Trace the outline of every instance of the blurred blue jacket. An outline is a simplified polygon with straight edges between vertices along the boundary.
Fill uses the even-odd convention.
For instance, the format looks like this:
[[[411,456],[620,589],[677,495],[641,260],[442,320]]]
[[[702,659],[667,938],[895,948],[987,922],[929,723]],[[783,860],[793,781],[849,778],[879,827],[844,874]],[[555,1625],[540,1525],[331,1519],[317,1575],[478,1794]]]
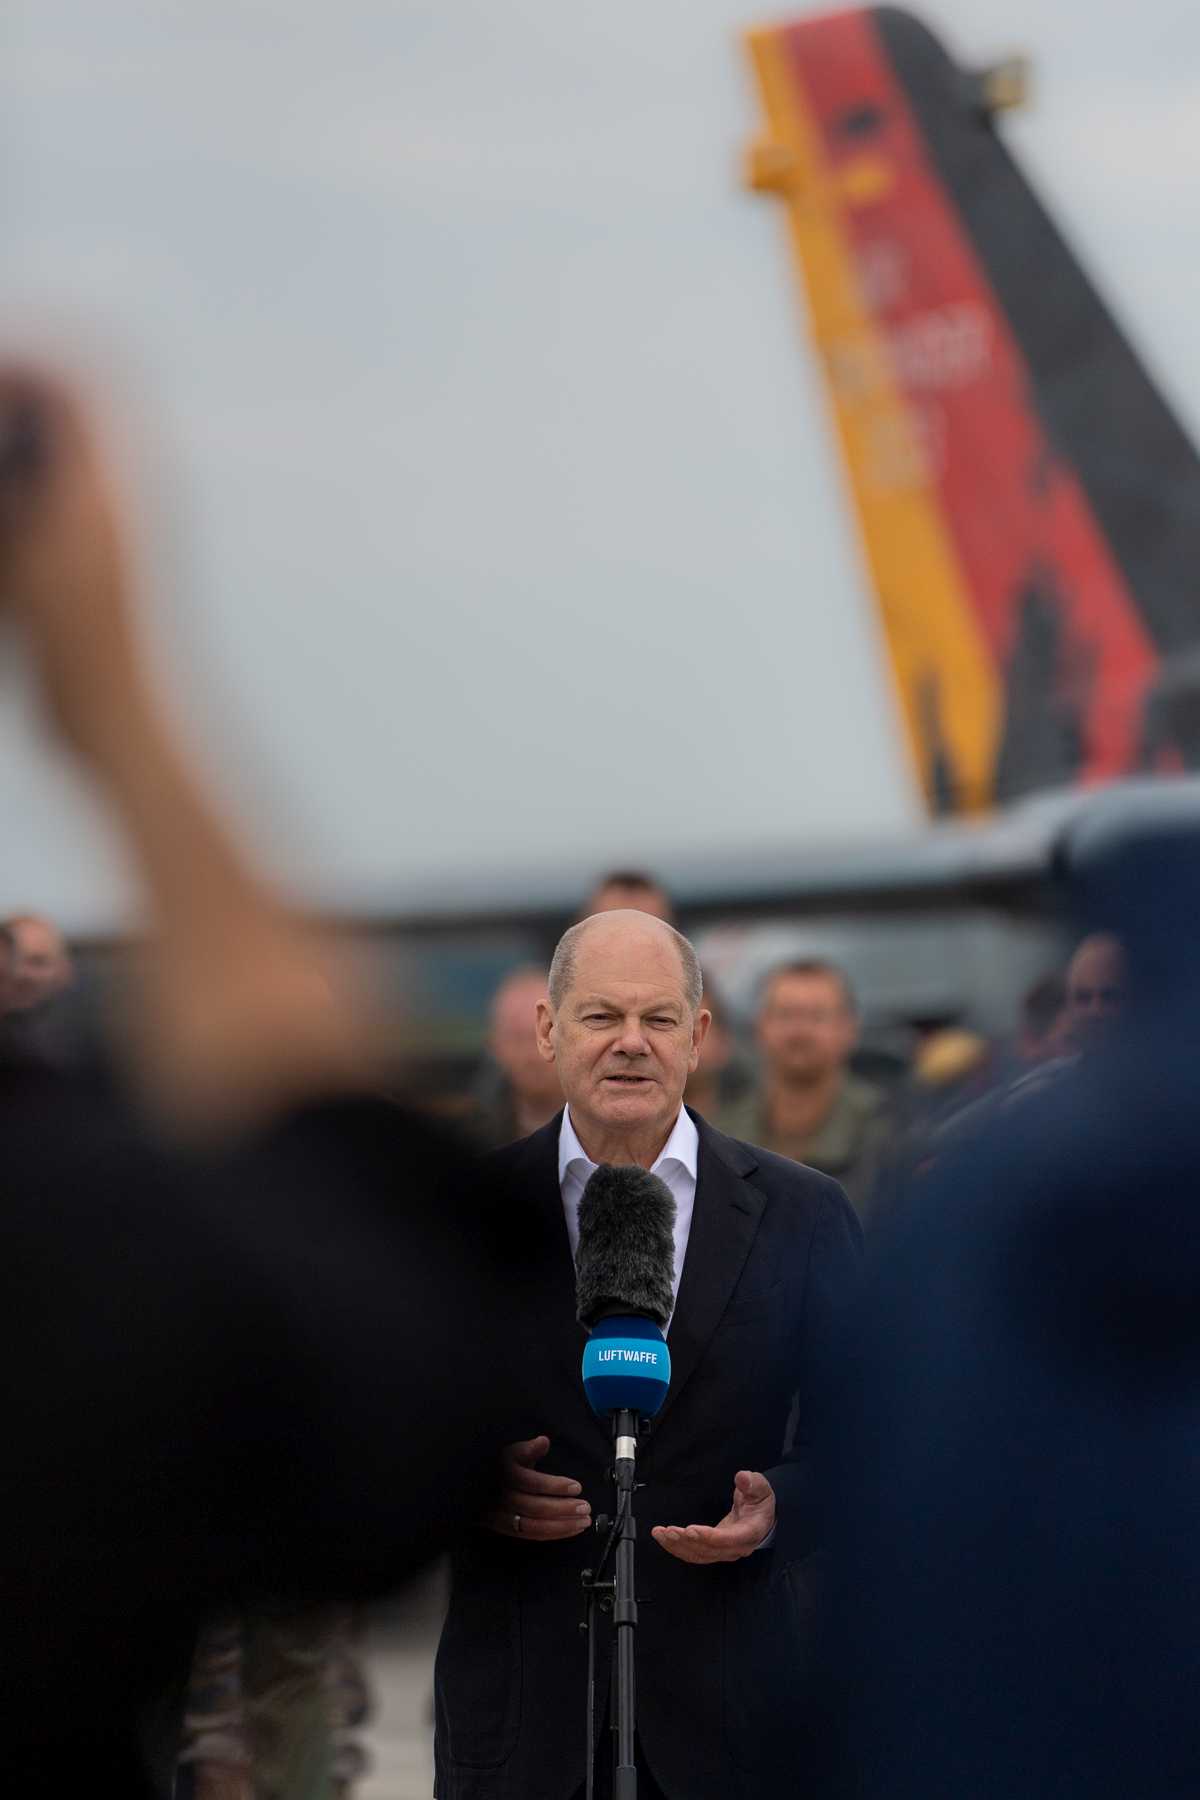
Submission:
[[[1082,922],[1119,932],[1128,954],[1132,1002],[1118,1041],[939,1161],[878,1247],[845,1353],[829,1421],[838,1472],[831,1524],[839,1574],[832,1627],[851,1791],[872,1800],[1029,1800],[1036,1796],[1196,1796],[1200,1791],[1200,833],[1181,827],[1074,846],[1070,874]]]

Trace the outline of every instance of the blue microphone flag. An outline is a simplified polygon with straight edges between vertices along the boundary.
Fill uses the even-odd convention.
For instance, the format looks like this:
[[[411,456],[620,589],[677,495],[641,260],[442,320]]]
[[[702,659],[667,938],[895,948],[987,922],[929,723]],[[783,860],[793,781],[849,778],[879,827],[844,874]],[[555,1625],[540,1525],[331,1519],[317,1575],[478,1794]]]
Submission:
[[[607,1316],[593,1328],[583,1354],[583,1383],[590,1406],[599,1416],[626,1409],[646,1418],[653,1417],[663,1404],[669,1387],[671,1368],[669,1351],[659,1327],[650,1320],[634,1316]]]

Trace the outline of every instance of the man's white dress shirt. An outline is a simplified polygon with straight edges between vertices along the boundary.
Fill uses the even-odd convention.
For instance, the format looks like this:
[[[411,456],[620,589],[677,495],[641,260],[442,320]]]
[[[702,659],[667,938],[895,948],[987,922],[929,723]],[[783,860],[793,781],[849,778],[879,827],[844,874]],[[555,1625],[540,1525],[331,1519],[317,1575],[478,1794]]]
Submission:
[[[685,1108],[681,1106],[675,1125],[663,1149],[650,1172],[662,1178],[676,1201],[674,1233],[673,1300],[677,1299],[687,1248],[695,1201],[699,1139],[697,1129]],[[564,1110],[559,1139],[559,1179],[572,1257],[577,1253],[579,1237],[578,1206],[588,1179],[598,1166],[585,1153],[573,1126],[568,1105]],[[777,1531],[774,1525],[752,1553],[771,1547]]]
[[[673,1299],[677,1299],[687,1248],[695,1200],[699,1140],[696,1125],[682,1105],[668,1140],[650,1172],[662,1179],[672,1194],[676,1205],[674,1232]],[[559,1138],[559,1179],[572,1257],[577,1253],[579,1237],[579,1205],[586,1183],[598,1166],[587,1155],[579,1141],[567,1106],[564,1110]]]

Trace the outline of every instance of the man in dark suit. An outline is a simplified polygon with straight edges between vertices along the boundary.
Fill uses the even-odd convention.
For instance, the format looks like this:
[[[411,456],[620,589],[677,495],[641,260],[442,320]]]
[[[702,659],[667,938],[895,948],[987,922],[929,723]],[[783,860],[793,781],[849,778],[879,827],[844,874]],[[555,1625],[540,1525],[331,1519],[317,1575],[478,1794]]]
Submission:
[[[633,911],[585,919],[560,941],[538,1016],[538,1045],[560,1075],[568,1108],[537,1133],[493,1155],[484,1167],[496,1214],[532,1238],[518,1299],[527,1330],[525,1435],[505,1452],[503,1485],[491,1512],[455,1555],[452,1602],[437,1661],[437,1800],[569,1800],[584,1787],[586,1647],[579,1632],[581,1571],[597,1554],[591,1516],[608,1501],[609,1438],[583,1396],[572,1254],[577,1242],[579,1197],[596,1164],[639,1164],[659,1174],[676,1197],[674,1312],[669,1327],[672,1387],[639,1458],[643,1531],[639,1558],[638,1745],[643,1795],[675,1800],[725,1800],[790,1791],[812,1766],[803,1698],[805,1567],[820,1549],[814,1474],[805,1438],[833,1317],[855,1274],[860,1230],[841,1190],[831,1179],[718,1133],[681,1104],[708,1022],[694,950],[670,925]],[[609,1645],[599,1643],[598,1694],[607,1693]],[[607,1793],[608,1745],[597,1752],[598,1794]]]

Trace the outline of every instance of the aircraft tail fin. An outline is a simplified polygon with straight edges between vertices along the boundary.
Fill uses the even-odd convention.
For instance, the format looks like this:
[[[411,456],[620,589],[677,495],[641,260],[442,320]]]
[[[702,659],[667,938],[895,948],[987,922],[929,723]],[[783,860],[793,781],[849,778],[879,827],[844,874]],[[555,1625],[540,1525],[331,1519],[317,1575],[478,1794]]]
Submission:
[[[1200,458],[995,129],[995,112],[1021,98],[1027,73],[1019,59],[977,75],[961,69],[919,20],[896,8],[874,6],[756,30],[747,37],[768,126],[749,154],[748,181],[784,200],[916,767],[932,811],[972,811],[1043,787],[1102,780],[1136,770],[1200,766]]]

